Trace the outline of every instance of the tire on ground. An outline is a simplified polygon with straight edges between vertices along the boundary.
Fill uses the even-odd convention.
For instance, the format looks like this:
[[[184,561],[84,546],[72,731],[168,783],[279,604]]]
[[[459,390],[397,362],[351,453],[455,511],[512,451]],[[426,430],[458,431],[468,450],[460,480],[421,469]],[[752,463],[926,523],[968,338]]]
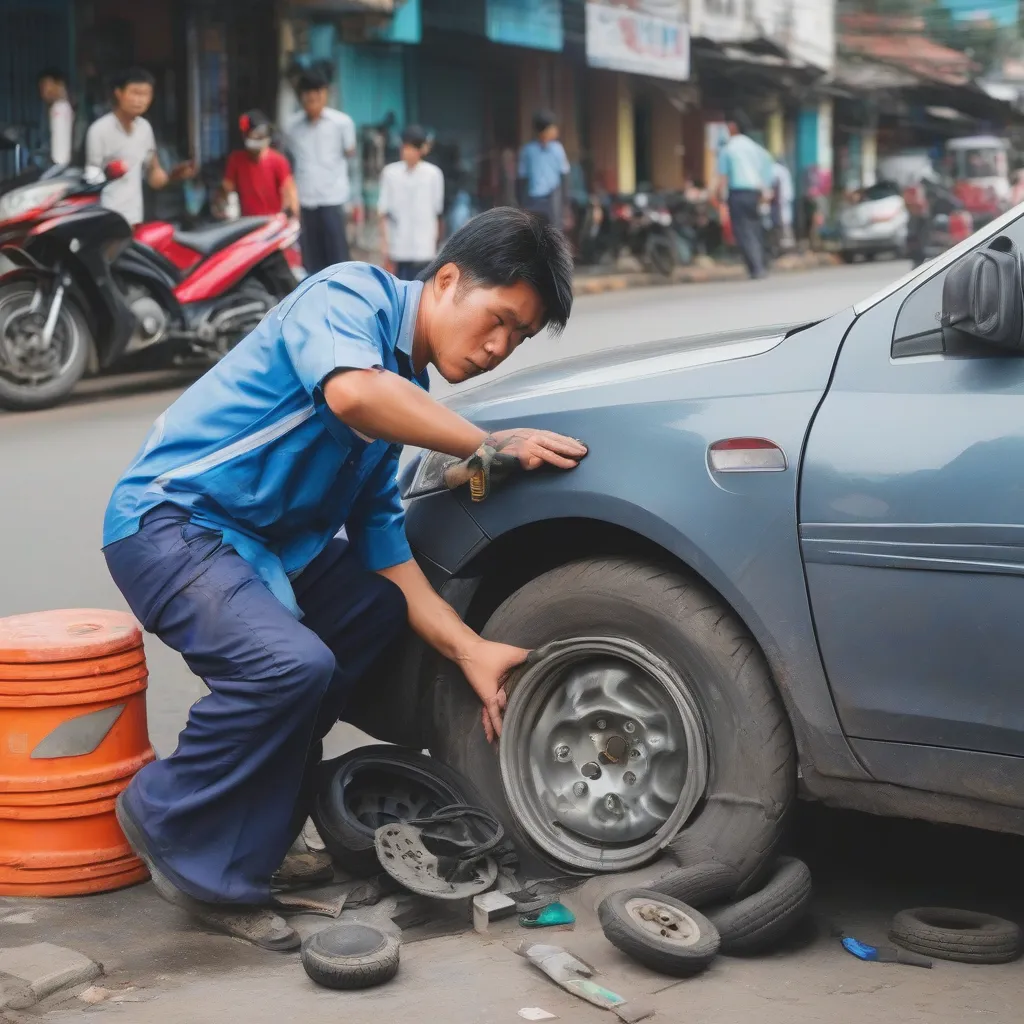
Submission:
[[[356,877],[367,877],[381,871],[375,848],[375,829],[360,821],[350,810],[344,789],[350,772],[381,770],[408,775],[437,793],[436,808],[452,804],[481,805],[481,798],[467,780],[436,758],[414,751],[386,744],[374,744],[353,749],[340,757],[325,762],[320,769],[313,803],[312,818],[327,850],[340,868]],[[378,824],[410,820],[423,812],[423,806],[404,807],[396,801],[387,818]]]
[[[809,869],[803,862],[794,858],[783,857],[778,860],[774,871],[765,885],[757,891],[733,903],[708,911],[708,916],[720,933],[723,953],[745,955],[769,951],[800,923],[808,911],[812,895],[812,883]]]
[[[400,959],[400,939],[366,924],[342,924],[328,927],[310,937],[302,946],[301,959],[307,975],[318,984],[335,989],[352,990],[372,987],[388,981],[398,973]]]
[[[774,852],[795,793],[795,754],[791,729],[762,652],[745,627],[709,587],[680,569],[655,562],[604,556],[570,563],[538,576],[504,601],[481,631],[486,638],[532,648],[557,640],[589,635],[614,635],[644,644],[683,673],[702,712],[709,742],[709,782],[706,795],[670,847],[684,866],[716,861],[736,871],[742,884]],[[473,781],[487,804],[499,817],[524,856],[526,869],[550,868],[553,862],[539,853],[513,819],[504,797],[497,756],[482,732],[479,702],[455,666],[443,662],[434,690],[431,752]]]
[[[895,916],[890,929],[890,939],[897,945],[910,951],[935,958],[966,963],[985,964],[1009,963],[1021,955],[1021,929],[1013,922],[988,914],[950,908],[922,907],[902,911]]]
[[[703,915],[683,902],[646,889],[626,889],[606,897],[598,908],[599,921],[606,938],[619,950],[640,964],[660,973],[676,977],[690,976],[704,970],[716,956],[720,947],[719,935],[713,924]],[[674,937],[672,927],[665,928],[662,936],[642,926],[630,912],[630,903],[641,901],[651,908],[663,908],[672,918],[682,914],[687,920],[688,928]]]

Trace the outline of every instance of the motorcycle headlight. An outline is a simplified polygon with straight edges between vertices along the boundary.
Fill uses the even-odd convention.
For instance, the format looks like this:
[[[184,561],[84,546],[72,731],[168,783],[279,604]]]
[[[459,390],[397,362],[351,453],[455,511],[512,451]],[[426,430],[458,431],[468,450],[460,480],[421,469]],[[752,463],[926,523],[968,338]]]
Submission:
[[[34,209],[47,206],[61,198],[71,188],[67,182],[60,181],[35,184],[12,190],[0,198],[0,220],[9,220],[17,218]]]
[[[400,476],[400,490],[403,499],[407,500],[446,489],[444,474],[447,469],[460,461],[457,457],[435,452],[422,452],[408,465]]]

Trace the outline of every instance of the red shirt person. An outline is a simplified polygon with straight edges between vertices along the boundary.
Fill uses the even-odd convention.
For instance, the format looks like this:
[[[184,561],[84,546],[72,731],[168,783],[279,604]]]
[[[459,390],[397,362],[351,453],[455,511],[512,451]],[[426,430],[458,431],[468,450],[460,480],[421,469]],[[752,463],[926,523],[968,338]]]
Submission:
[[[239,124],[243,134],[245,149],[232,151],[228,158],[222,183],[224,195],[237,191],[242,216],[267,216],[284,211],[293,214],[298,210],[297,191],[289,162],[284,155],[270,147],[271,127],[269,120],[261,111],[254,110],[240,116]]]

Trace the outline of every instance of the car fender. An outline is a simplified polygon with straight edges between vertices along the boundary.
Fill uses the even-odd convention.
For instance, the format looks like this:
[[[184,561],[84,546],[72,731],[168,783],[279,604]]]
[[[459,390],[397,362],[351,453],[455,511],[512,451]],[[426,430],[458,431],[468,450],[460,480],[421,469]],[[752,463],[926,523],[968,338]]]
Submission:
[[[791,717],[803,757],[812,759],[820,772],[854,778],[867,777],[843,736],[818,652],[807,595],[797,529],[800,461],[809,425],[826,390],[839,346],[854,318],[848,311],[788,338],[782,345],[749,359],[707,365],[638,382],[639,395],[626,383],[608,385],[609,393],[561,392],[556,403],[524,396],[521,402],[506,398],[491,409],[485,398],[468,410],[471,419],[490,431],[514,425],[537,425],[585,440],[591,451],[576,469],[567,472],[541,471],[516,480],[481,503],[472,503],[464,492],[410,503],[408,535],[416,551],[456,576],[470,576],[489,545],[523,527],[563,519],[591,520],[626,529],[668,552],[709,583],[740,616],[764,650]],[[717,440],[748,436],[771,439],[786,453],[786,469],[781,472],[714,474],[708,464],[708,447]],[[471,516],[480,534],[441,527]]]

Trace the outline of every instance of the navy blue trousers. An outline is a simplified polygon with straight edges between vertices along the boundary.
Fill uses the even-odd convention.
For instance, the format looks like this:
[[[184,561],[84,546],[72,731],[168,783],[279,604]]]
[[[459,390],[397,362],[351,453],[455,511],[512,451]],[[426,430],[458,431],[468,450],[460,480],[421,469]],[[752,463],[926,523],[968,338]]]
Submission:
[[[113,579],[142,625],[184,656],[189,668],[203,679],[211,692],[193,704],[174,753],[141,769],[125,792],[128,809],[148,840],[149,852],[170,880],[198,900],[259,905],[269,899],[270,881],[308,814],[313,774],[322,754],[322,741],[361,684],[372,685],[374,664],[399,635],[408,615],[401,590],[381,575],[365,570],[343,540],[336,540],[298,577],[294,590],[305,617],[299,622],[273,595],[254,570],[214,533],[190,523],[186,512],[166,503],[145,516],[138,533],[107,547],[104,552]]]
[[[300,209],[301,232],[300,242],[304,269],[311,275],[332,265],[351,260],[346,231],[345,211],[343,207],[333,207],[304,207]]]

